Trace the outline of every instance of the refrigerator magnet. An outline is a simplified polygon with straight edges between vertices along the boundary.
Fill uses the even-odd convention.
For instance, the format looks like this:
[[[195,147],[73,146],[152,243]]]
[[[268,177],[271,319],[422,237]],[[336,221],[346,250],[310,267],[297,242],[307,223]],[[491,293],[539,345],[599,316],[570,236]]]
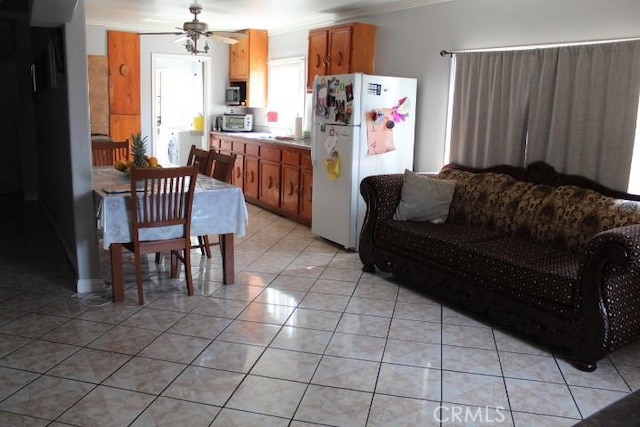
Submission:
[[[335,182],[339,178],[340,174],[340,156],[338,152],[334,150],[331,153],[329,157],[324,160],[325,166],[329,179]]]

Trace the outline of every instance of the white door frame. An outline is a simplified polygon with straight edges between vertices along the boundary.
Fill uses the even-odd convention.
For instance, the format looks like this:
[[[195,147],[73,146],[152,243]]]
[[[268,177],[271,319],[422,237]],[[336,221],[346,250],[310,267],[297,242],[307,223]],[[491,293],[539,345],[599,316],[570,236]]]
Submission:
[[[158,129],[156,118],[157,117],[156,96],[157,91],[156,72],[157,63],[159,59],[197,60],[201,61],[204,65],[203,70],[203,87],[204,91],[203,102],[203,115],[204,119],[203,136],[203,149],[208,149],[208,138],[205,137],[210,126],[209,122],[211,109],[212,98],[211,89],[211,56],[200,56],[173,54],[157,53],[152,53],[151,64],[151,116],[150,120],[152,130],[149,143],[149,150],[154,156],[158,154],[156,151],[157,141],[156,141]]]

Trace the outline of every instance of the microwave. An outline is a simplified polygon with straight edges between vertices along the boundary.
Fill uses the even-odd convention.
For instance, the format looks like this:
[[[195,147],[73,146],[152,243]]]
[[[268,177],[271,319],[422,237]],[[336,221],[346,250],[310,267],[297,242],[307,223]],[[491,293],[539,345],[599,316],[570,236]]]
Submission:
[[[225,104],[229,106],[237,106],[241,105],[242,101],[242,95],[240,87],[232,86],[234,87],[227,87],[225,90]]]
[[[248,132],[253,130],[253,114],[238,114],[234,115],[222,115],[222,130],[227,131],[237,132],[241,132],[245,131]]]

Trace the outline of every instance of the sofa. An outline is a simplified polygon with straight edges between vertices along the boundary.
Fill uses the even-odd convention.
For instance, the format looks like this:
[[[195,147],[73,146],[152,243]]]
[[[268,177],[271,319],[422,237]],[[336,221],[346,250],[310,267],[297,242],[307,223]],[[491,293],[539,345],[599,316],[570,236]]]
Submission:
[[[389,271],[402,282],[417,288],[449,305],[457,307],[496,326],[520,334],[549,347],[580,370],[592,371],[606,354],[640,338],[640,197],[607,188],[586,178],[558,173],[548,164],[538,162],[523,168],[509,166],[475,169],[454,164],[446,165],[439,173],[418,175],[430,185],[452,183],[450,199],[440,220],[409,219],[397,216],[408,188],[407,173],[365,177],[361,182],[360,191],[367,206],[359,243],[359,256],[365,272]]]

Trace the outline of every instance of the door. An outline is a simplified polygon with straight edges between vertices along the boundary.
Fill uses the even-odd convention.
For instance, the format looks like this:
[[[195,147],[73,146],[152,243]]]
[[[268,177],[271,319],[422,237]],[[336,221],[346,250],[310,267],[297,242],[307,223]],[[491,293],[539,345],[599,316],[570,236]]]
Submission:
[[[307,89],[312,91],[313,81],[316,76],[323,76],[327,74],[327,65],[326,61],[328,46],[328,30],[318,30],[316,31],[310,31],[308,43],[309,47],[308,52],[307,83]]]
[[[115,140],[120,141],[131,138],[131,135],[140,131],[140,46],[139,35],[135,33],[108,31],[108,38],[109,97],[109,135]]]
[[[258,197],[258,159],[254,157],[245,156],[244,171],[245,171],[244,188],[244,193],[246,197],[252,198],[257,201]]]
[[[334,27],[329,30],[329,46],[328,69],[328,75],[341,74],[345,74],[350,72],[351,46],[351,42],[352,26],[342,26],[340,27]]]
[[[280,189],[280,164],[275,162],[260,160],[260,180],[259,189],[260,187],[259,197],[260,201],[275,207],[279,207]]]
[[[230,46],[230,71],[229,80],[245,80],[248,78],[249,70],[249,37],[239,40],[239,42]]]
[[[211,103],[210,89],[211,84],[207,76],[210,75],[211,57],[184,55],[154,54],[152,56],[152,66],[153,72],[151,112],[152,116],[152,134],[149,139],[148,153],[157,157],[161,164],[170,160],[167,135],[172,131],[193,131],[195,124],[194,118],[202,116],[205,121],[203,125],[204,129],[208,129],[209,110]],[[204,137],[196,144],[198,148],[207,149],[210,144]]]
[[[300,215],[309,220],[312,218],[312,206],[313,174],[312,169],[308,168],[302,168],[300,176],[301,181],[300,188]]]
[[[324,125],[314,125],[312,142],[313,176],[312,233],[342,245],[346,248],[353,248],[357,247],[356,236],[359,230],[356,230],[356,202],[358,197],[357,188],[357,156],[358,148],[355,142],[359,140],[359,127]],[[327,164],[327,159],[332,159],[333,163]]]
[[[298,214],[299,198],[300,178],[299,174],[300,170],[299,166],[283,164],[282,169],[282,201],[281,208],[285,211],[294,214]]]

